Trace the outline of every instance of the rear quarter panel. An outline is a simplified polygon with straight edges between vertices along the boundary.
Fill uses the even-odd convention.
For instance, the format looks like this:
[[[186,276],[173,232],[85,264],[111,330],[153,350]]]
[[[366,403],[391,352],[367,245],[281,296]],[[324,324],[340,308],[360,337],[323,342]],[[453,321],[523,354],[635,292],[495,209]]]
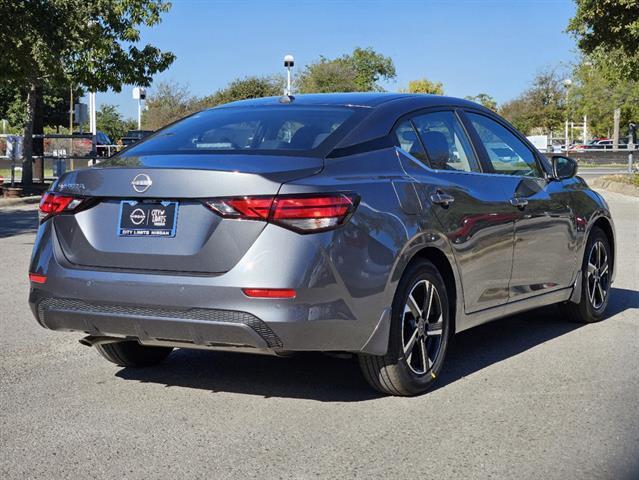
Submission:
[[[357,319],[366,319],[371,332],[381,332],[382,341],[388,342],[383,330],[389,325],[380,326],[381,321],[388,322],[388,317],[384,315],[390,308],[398,283],[405,268],[416,253],[427,247],[437,248],[446,254],[451,262],[452,256],[447,240],[438,230],[439,224],[428,209],[423,209],[417,196],[411,196],[412,179],[406,175],[399,163],[395,147],[338,158],[328,159],[321,174],[284,184],[280,190],[281,194],[315,192],[348,191],[357,193],[361,198],[359,206],[347,225],[332,232],[331,240],[322,245],[324,254],[331,260],[324,265],[330,265],[333,270],[328,276],[338,295],[348,303],[348,307]]]

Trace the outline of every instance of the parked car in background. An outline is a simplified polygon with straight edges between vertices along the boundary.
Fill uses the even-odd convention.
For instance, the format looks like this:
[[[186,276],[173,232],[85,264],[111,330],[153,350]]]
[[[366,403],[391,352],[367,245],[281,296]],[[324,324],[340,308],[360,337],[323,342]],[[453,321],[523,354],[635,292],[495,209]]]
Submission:
[[[127,146],[131,145],[139,141],[154,132],[150,130],[131,130],[127,132],[126,136],[121,139],[122,145]]]
[[[605,139],[607,140],[600,140],[593,144],[590,148],[595,149],[612,149],[613,147],[613,140],[609,139]],[[619,140],[618,148],[621,149],[627,149],[628,147],[627,143],[622,139]]]
[[[83,344],[95,347],[108,361],[130,368],[159,364],[176,348],[201,348],[286,355],[298,351],[345,352],[357,356],[365,378],[376,390],[393,395],[420,395],[439,378],[452,335],[489,321],[546,305],[559,304],[567,319],[591,323],[603,319],[614,279],[616,250],[613,221],[605,200],[579,177],[575,160],[559,154],[549,160],[497,113],[469,101],[434,95],[356,93],[263,98],[237,102],[202,111],[165,128],[94,167],[65,173],[40,202],[40,225],[29,270],[31,310],[45,329],[85,332]]]

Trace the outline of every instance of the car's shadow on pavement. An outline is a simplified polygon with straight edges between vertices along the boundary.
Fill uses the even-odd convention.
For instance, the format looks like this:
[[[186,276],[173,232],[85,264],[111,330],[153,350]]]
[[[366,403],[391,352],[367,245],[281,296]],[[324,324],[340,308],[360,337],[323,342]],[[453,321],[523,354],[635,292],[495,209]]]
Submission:
[[[17,235],[36,232],[38,227],[38,218],[37,209],[29,210],[21,210],[6,208],[0,209],[0,238],[5,238]]]
[[[606,311],[606,316],[610,317],[623,312],[629,309],[639,309],[639,291],[625,289],[613,287],[611,290],[611,295],[609,304]]]
[[[344,402],[369,400],[381,397],[367,385],[361,374],[356,360],[336,358],[317,353],[301,354],[288,358],[197,350],[176,350],[162,366],[140,369],[124,368],[115,375],[122,379],[207,390],[213,392],[230,392],[269,397],[301,398],[327,402]],[[558,308],[553,306],[506,318],[459,333],[454,339],[448,354],[444,368],[437,383],[431,391],[442,388],[464,377],[584,326],[580,324],[566,321]],[[629,308],[639,308],[639,292],[614,288],[608,316],[616,314]]]

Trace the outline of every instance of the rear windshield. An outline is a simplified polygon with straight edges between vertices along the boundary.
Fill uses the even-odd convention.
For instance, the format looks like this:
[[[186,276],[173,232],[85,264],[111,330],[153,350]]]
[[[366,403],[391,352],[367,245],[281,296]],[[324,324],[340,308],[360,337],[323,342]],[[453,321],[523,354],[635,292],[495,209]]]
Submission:
[[[126,151],[126,155],[135,155],[165,153],[224,152],[253,152],[290,151],[295,152],[316,150],[354,113],[351,108],[278,106],[280,107],[252,107],[220,108],[203,111],[186,118],[156,133]]]

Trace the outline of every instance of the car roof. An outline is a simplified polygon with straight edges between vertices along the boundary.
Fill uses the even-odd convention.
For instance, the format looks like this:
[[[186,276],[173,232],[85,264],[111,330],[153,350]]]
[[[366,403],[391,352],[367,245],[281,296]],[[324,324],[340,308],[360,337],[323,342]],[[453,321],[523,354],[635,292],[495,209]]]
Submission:
[[[283,96],[266,97],[239,101],[212,107],[216,109],[246,107],[251,108],[267,107],[288,108],[292,106],[343,107],[355,107],[366,113],[360,116],[359,122],[342,138],[331,148],[338,149],[344,149],[362,143],[386,136],[393,127],[398,119],[407,114],[427,108],[471,108],[477,111],[484,112],[488,115],[494,115],[488,109],[472,101],[440,95],[380,92],[356,93],[347,93],[302,94],[293,96],[292,101],[282,102]]]
[[[288,105],[315,106],[352,106],[372,108],[391,101],[402,99],[409,102],[411,98],[420,107],[447,105],[460,105],[473,103],[466,100],[438,95],[382,92],[351,92],[347,93],[328,93],[292,95],[292,102],[284,102]],[[277,105],[283,105],[282,96],[274,96],[242,100],[220,105],[213,108],[247,107]]]

